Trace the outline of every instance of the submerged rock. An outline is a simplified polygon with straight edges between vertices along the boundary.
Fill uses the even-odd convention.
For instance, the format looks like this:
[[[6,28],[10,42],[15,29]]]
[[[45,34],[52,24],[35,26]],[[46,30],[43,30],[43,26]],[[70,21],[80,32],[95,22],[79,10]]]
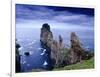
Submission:
[[[27,56],[29,56],[31,54],[28,52],[23,53]]]

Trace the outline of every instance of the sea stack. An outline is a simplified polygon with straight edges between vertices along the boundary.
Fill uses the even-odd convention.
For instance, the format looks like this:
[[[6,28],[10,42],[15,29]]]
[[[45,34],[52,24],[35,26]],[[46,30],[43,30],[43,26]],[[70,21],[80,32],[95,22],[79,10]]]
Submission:
[[[46,23],[42,25],[40,37],[41,46],[47,50],[46,52],[49,53],[50,59],[51,57],[52,63],[53,65],[58,64],[59,58],[59,52],[60,46],[58,41],[53,39],[53,35],[51,30],[50,29],[50,25],[49,25]],[[61,36],[59,36],[60,40],[59,38],[60,42],[60,44],[62,44],[62,40],[63,41]]]
[[[71,64],[78,62],[82,60],[83,52],[84,54],[84,49],[82,47],[78,37],[75,32],[72,32],[71,34],[71,38],[70,42],[71,42],[70,55],[70,60]]]
[[[44,44],[48,44],[48,46],[51,44],[49,44],[53,39],[53,35],[50,29],[50,26],[46,23],[42,25],[40,37],[40,41]]]

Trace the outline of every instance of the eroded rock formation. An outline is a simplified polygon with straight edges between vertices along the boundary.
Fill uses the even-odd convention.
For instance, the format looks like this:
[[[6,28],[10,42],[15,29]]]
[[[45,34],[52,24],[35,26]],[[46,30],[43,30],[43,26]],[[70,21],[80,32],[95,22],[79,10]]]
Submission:
[[[84,53],[84,49],[82,47],[78,37],[75,32],[72,32],[71,35],[71,41],[70,39],[71,44],[70,53],[69,51],[70,63],[72,64],[78,62],[82,60],[82,57]]]
[[[48,44],[48,47],[50,45],[49,42],[50,44],[53,38],[53,35],[50,29],[50,26],[46,23],[42,25],[40,37],[40,41],[44,43],[44,44]]]
[[[59,43],[58,41],[53,39],[53,35],[51,29],[50,31],[50,27],[46,22],[44,25],[43,23],[41,30],[40,39],[42,46],[43,48],[43,45],[46,49],[50,49],[49,50],[48,52],[51,54],[49,54],[52,60],[52,62],[54,65],[58,64],[59,60],[60,50],[61,49],[63,40],[61,36],[59,36]]]

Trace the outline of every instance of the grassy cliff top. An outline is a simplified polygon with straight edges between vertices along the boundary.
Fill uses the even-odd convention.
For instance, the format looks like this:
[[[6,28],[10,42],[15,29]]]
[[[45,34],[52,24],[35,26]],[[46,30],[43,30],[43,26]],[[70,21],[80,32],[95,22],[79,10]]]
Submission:
[[[75,64],[69,65],[64,67],[58,68],[54,68],[54,71],[61,70],[71,70],[84,69],[93,69],[94,67],[94,58],[92,58],[88,60],[84,60]]]

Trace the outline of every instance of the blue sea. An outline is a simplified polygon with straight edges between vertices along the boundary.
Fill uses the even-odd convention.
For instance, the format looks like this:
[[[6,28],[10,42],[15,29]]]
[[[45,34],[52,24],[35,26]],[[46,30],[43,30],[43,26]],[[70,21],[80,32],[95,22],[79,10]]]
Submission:
[[[24,72],[29,72],[35,69],[44,68],[46,68],[49,64],[48,56],[47,56],[45,52],[47,50],[42,48],[41,49],[40,42],[40,29],[28,28],[22,28],[16,27],[16,35],[17,43],[20,44],[21,47],[19,48],[19,52],[21,56],[21,71]],[[77,29],[73,30],[75,29],[70,30],[62,29],[51,29],[51,30],[53,34],[54,39],[58,40],[58,36],[60,35],[62,36],[64,45],[69,45],[70,47],[70,36],[71,32],[76,32],[76,35],[79,37],[80,41],[81,42],[83,47],[90,50],[94,52],[94,30],[81,30]],[[30,56],[27,56],[23,53],[28,52],[30,53]]]

